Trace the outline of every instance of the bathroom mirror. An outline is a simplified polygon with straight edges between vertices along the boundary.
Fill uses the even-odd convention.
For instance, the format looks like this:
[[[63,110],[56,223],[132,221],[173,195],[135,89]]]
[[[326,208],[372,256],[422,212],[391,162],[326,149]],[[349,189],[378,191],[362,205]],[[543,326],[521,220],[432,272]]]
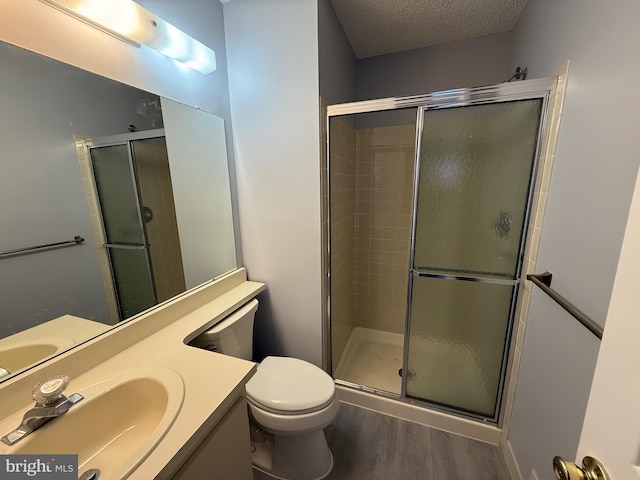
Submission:
[[[229,182],[224,119],[199,110],[105,78],[0,41],[0,129],[1,133],[0,244],[0,381],[40,361],[84,341],[161,302],[237,267]]]

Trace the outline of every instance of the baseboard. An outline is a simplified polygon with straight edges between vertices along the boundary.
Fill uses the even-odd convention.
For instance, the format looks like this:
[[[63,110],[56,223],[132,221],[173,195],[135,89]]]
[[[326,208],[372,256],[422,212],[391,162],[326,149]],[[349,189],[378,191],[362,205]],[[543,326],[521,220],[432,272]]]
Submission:
[[[519,468],[513,451],[510,444],[509,440],[502,443],[501,448],[510,476],[512,480],[523,480],[521,473]],[[536,477],[535,471],[532,470],[532,476],[530,480],[537,480],[537,475]]]

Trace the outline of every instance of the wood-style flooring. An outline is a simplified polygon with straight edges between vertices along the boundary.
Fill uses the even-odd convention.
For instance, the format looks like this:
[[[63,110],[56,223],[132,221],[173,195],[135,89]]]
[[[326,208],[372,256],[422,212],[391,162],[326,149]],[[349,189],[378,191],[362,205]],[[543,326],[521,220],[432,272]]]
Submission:
[[[458,436],[341,402],[339,414],[332,424],[325,429],[327,440],[334,457],[334,467],[326,480],[511,480],[499,447]],[[268,476],[254,470],[254,480],[273,480]]]

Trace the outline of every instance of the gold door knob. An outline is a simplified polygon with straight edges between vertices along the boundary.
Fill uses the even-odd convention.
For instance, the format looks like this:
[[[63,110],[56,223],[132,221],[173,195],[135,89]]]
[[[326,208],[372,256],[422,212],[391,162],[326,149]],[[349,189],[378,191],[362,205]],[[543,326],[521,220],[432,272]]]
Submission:
[[[581,467],[572,462],[568,461],[561,457],[557,456],[553,458],[553,467],[557,480],[611,480],[603,466],[596,458],[588,456],[584,457]]]

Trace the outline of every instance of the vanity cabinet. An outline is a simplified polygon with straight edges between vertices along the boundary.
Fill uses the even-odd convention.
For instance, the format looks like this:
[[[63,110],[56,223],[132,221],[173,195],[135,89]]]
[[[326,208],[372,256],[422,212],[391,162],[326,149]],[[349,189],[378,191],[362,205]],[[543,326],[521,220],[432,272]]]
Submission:
[[[171,479],[174,480],[252,480],[253,476],[248,415],[246,399],[241,397]]]

